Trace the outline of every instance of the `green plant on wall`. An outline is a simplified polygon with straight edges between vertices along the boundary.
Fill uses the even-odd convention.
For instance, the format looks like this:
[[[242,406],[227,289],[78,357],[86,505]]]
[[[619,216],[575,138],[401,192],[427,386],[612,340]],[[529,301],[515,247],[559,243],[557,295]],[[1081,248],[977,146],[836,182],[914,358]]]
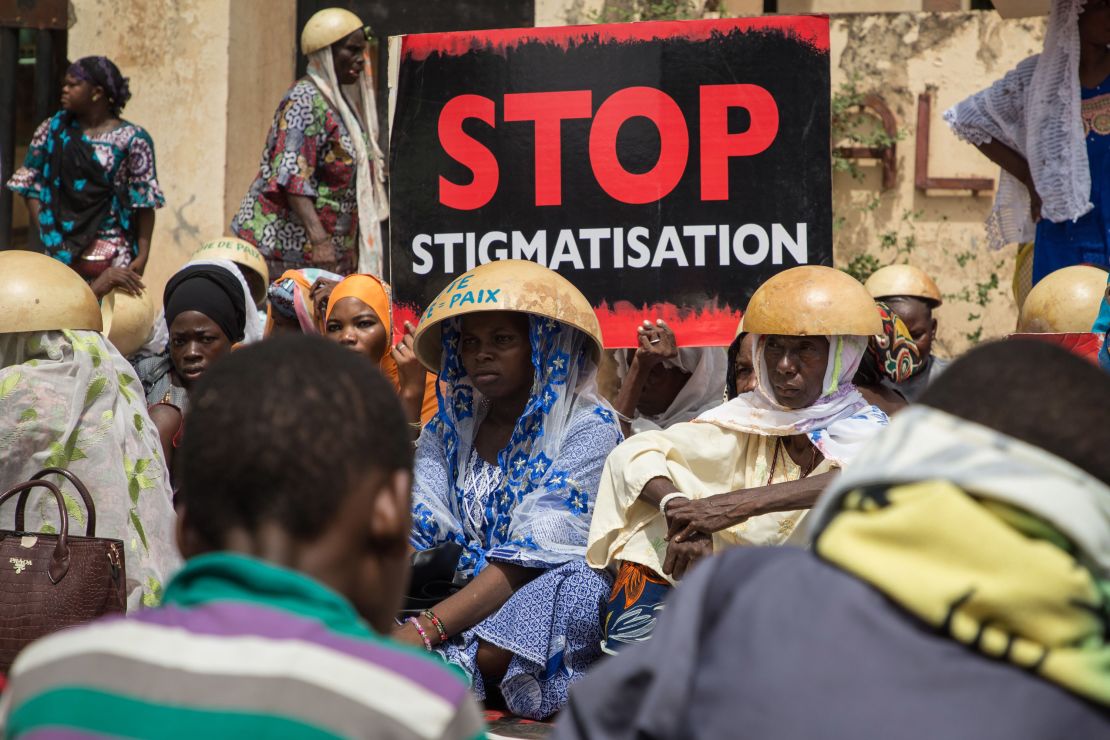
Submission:
[[[588,14],[589,21],[596,23],[614,23],[661,20],[681,20],[701,17],[704,10],[712,10],[716,2],[700,3],[690,0],[607,0],[601,8]]]
[[[874,116],[864,112],[863,104],[867,94],[859,89],[859,75],[853,75],[832,93],[830,107],[830,127],[832,147],[832,164],[834,172],[845,172],[858,181],[862,181],[865,175],[855,160],[841,155],[839,149],[843,146],[851,147],[882,148],[891,146],[906,136],[905,129],[899,129],[893,137],[877,124]]]

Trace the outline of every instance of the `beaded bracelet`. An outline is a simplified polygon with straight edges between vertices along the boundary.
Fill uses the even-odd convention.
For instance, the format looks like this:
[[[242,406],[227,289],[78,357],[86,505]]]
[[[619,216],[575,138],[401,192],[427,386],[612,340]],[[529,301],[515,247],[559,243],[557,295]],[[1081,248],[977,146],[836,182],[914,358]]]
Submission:
[[[448,637],[444,624],[435,613],[430,610],[424,610],[421,615],[430,621],[438,634],[441,643],[446,642]]]
[[[417,617],[409,617],[406,621],[413,625],[422,639],[427,650],[431,652],[433,648],[431,642],[422,626],[421,626]]]

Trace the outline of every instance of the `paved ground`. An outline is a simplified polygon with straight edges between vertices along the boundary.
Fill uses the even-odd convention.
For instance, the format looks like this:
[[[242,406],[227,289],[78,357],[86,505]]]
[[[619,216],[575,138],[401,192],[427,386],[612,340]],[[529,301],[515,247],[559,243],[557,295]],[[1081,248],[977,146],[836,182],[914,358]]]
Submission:
[[[493,739],[518,740],[544,740],[550,737],[553,731],[553,724],[549,722],[538,722],[511,716],[502,711],[494,710],[487,710],[485,715],[489,730],[488,737]]]

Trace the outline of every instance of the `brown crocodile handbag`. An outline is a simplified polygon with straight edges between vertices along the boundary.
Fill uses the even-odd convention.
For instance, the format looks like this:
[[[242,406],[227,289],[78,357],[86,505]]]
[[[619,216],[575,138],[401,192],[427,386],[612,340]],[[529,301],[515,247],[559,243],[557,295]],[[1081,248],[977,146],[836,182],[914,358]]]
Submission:
[[[0,494],[0,505],[19,494],[14,530],[0,530],[0,672],[6,673],[20,650],[31,641],[66,627],[92,620],[102,615],[126,612],[126,580],[123,543],[119,540],[95,537],[95,506],[86,488],[70,471],[49,467],[37,474],[33,480],[19,484]],[[24,513],[29,491],[44,487],[56,500],[60,521],[59,534],[24,532]],[[49,475],[59,475],[71,481],[83,500],[87,513],[86,533],[83,537],[69,534],[69,517],[63,496],[57,486],[43,478]]]

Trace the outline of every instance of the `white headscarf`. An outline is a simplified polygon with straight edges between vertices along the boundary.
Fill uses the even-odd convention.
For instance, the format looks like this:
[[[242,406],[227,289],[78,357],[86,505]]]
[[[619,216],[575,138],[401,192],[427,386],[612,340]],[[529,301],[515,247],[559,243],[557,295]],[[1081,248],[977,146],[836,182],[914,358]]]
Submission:
[[[632,434],[648,430],[665,429],[676,424],[690,421],[721,403],[723,395],[727,365],[726,349],[719,347],[688,347],[679,349],[677,358],[663,360],[664,367],[676,368],[690,375],[686,383],[666,410],[658,416],[648,417],[636,412],[631,423]],[[630,349],[616,352],[618,377],[623,381],[628,372],[630,357],[636,350]]]
[[[1091,182],[1082,117],[1079,72],[1080,45],[1078,19],[1085,0],[1053,0],[1042,54],[1028,58],[992,86],[968,98],[945,112],[945,119],[960,138],[978,146],[996,139],[1026,157],[1042,205],[1041,216],[1057,223],[1076,220],[1093,209],[1090,199]],[[1032,241],[1036,232],[1030,213],[1031,202],[1025,185],[1002,169],[994,206],[987,222],[988,244],[996,249],[1010,243]]]
[[[148,417],[143,390],[133,368],[99,332],[66,330],[0,334],[0,491],[29,479],[44,467],[66,467],[85,483],[92,496],[96,511],[96,536],[119,539],[124,542],[128,610],[156,603],[165,584],[182,562],[174,543],[175,520],[170,482],[157,429]],[[29,531],[42,531],[59,523],[53,498],[37,493],[30,500],[25,528]],[[85,510],[68,482],[50,479],[61,487],[70,515],[70,534],[85,534]],[[14,501],[0,514],[0,527],[14,529]]]
[[[331,47],[326,45],[323,49],[308,55],[307,74],[331,107],[338,112],[355,148],[357,201],[359,226],[358,243],[358,272],[383,278],[383,250],[380,224],[388,215],[388,202],[384,187],[385,175],[384,156],[378,144],[379,127],[368,50],[364,50],[365,70],[356,84],[340,87],[335,72]]]
[[[1024,509],[1058,528],[1088,557],[1104,578],[1110,576],[1110,487],[1066,460],[998,431],[927,406],[912,406],[899,414],[887,431],[870,442],[821,496],[808,519],[809,532],[818,532],[840,509],[840,499],[849,492],[866,486],[907,484],[941,477],[971,494]]]
[[[846,336],[828,336],[829,354],[820,397],[812,405],[799,409],[791,409],[778,403],[771,384],[765,356],[765,335],[755,334],[755,368],[757,383],[755,390],[743,394],[699,416],[694,422],[711,423],[729,430],[771,436],[791,436],[806,433],[814,445],[825,457],[840,465],[850,460],[863,444],[888,423],[887,415],[867,402],[851,382],[867,347],[868,337]]]

